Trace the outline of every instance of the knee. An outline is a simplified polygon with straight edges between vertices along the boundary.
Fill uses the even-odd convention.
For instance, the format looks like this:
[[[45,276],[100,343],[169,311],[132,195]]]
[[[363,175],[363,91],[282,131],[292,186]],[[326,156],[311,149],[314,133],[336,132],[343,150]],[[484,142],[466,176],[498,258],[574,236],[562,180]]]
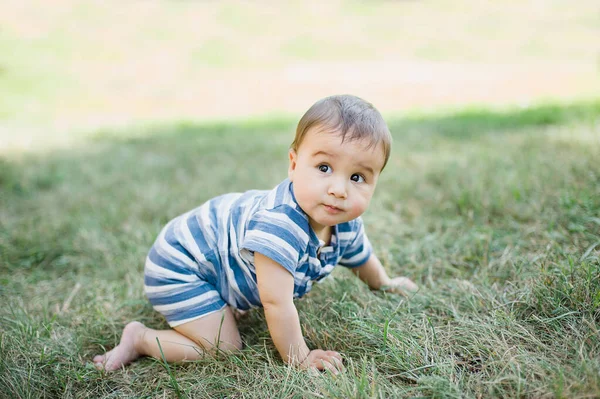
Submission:
[[[230,340],[225,341],[221,340],[217,344],[216,341],[211,342],[205,339],[198,340],[193,340],[199,347],[208,352],[212,352],[214,353],[219,351],[224,352],[235,352],[241,350],[243,347],[241,340]]]
[[[220,341],[218,345],[218,350],[221,350],[227,352],[236,352],[242,349],[243,347],[241,340],[235,340],[232,342]],[[215,346],[216,350],[217,346]]]

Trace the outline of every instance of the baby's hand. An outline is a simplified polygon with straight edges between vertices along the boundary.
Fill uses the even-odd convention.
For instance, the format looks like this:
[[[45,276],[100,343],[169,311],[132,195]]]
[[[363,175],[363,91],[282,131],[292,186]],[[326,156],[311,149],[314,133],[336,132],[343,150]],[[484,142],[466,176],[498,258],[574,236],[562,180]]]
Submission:
[[[381,287],[381,290],[394,293],[399,294],[406,296],[411,293],[417,292],[418,287],[413,281],[406,277],[397,277],[392,279],[391,279],[387,285]]]
[[[325,351],[320,349],[316,349],[311,351],[303,362],[298,366],[304,369],[328,370],[337,375],[339,372],[344,370],[344,368],[341,355],[337,352],[333,351]]]

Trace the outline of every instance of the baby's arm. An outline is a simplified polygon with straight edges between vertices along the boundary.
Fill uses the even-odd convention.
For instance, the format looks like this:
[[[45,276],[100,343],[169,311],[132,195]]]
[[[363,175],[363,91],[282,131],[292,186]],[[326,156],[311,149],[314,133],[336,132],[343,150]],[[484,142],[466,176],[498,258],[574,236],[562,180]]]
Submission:
[[[331,351],[315,350],[311,351],[307,346],[303,338],[297,310],[293,302],[294,279],[292,274],[275,261],[255,251],[255,265],[260,298],[263,305],[269,330],[274,343],[284,362],[306,368],[328,369],[335,373],[342,368],[341,357],[337,352]]]
[[[351,269],[355,275],[356,275],[372,289],[379,290],[381,289],[401,294],[417,291],[418,289],[417,285],[408,278],[404,277],[398,277],[391,279],[387,274],[383,266],[377,257],[372,253],[368,260],[361,266]]]

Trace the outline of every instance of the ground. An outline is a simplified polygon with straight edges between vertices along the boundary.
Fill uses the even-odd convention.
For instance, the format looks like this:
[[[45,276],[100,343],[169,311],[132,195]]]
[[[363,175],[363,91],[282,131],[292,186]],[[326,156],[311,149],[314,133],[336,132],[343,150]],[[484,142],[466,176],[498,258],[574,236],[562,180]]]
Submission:
[[[597,38],[600,34],[597,2],[527,1],[348,1],[320,2],[159,1],[97,2],[69,0],[23,2],[8,0],[0,5],[0,288],[0,397],[284,397],[288,398],[471,397],[600,397],[600,116]],[[395,139],[392,155],[364,221],[369,237],[390,275],[408,275],[423,288],[410,299],[371,291],[340,269],[297,304],[308,346],[341,351],[348,371],[337,378],[310,375],[283,365],[271,341],[262,311],[251,311],[239,325],[246,347],[239,355],[210,357],[177,366],[144,358],[112,374],[93,368],[93,355],[115,346],[126,323],[136,319],[156,329],[167,326],[143,296],[143,258],[166,221],[221,193],[273,187],[286,176],[288,147],[299,115],[318,97],[343,91],[361,95],[382,109]]]

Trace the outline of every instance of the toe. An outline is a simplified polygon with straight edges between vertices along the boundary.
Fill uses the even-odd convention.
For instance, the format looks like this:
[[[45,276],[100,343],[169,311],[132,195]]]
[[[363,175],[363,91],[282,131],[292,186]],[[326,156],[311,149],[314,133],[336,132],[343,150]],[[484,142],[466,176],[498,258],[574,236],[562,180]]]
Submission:
[[[105,358],[105,356],[103,355],[97,355],[93,358],[93,362],[96,363],[100,363],[104,362]]]

